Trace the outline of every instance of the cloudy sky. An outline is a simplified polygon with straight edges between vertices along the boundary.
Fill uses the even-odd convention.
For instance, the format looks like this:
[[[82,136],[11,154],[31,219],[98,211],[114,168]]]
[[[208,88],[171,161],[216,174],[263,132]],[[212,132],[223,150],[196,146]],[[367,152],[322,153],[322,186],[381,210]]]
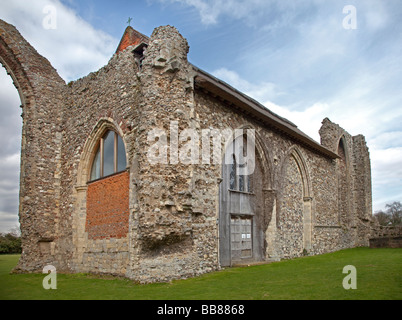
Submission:
[[[131,26],[149,36],[154,28],[163,25],[174,25],[187,39],[190,46],[189,61],[254,98],[275,112],[292,121],[313,138],[319,141],[318,131],[325,116],[339,124],[353,135],[362,134],[366,137],[371,154],[373,189],[373,210],[379,210],[392,201],[402,201],[402,3],[398,0],[247,0],[149,0],[139,1],[117,0],[0,0],[0,18],[16,26],[23,36],[44,56],[49,60],[66,82],[82,77],[106,64],[116,49],[129,17],[133,18]],[[3,146],[0,150],[0,233],[18,225],[19,155],[20,151],[21,113],[19,97],[10,77],[0,67],[0,137]]]

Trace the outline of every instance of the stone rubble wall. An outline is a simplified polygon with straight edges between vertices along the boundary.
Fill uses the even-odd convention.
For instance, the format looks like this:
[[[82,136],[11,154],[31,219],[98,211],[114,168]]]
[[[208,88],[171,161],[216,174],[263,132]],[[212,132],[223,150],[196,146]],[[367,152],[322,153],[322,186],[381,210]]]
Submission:
[[[71,269],[78,272],[86,272],[107,273],[125,276],[128,269],[130,253],[130,241],[129,234],[133,218],[134,202],[132,190],[134,177],[132,172],[132,164],[137,151],[135,143],[139,121],[139,106],[141,102],[140,85],[137,75],[139,70],[135,60],[129,49],[113,56],[107,65],[98,71],[78,80],[68,84],[68,93],[65,111],[68,115],[64,124],[64,129],[66,138],[63,142],[63,192],[62,197],[64,212],[64,230],[68,231],[70,235],[66,239],[66,246],[65,251],[71,252],[70,261]],[[129,210],[127,220],[122,224],[117,238],[110,234],[101,240],[91,236],[87,227],[88,219],[93,219],[87,216],[88,205],[87,200],[88,188],[91,166],[96,150],[97,143],[106,130],[114,130],[121,136],[125,145],[128,170],[128,186],[129,190],[113,191],[128,193]],[[103,201],[116,202],[122,200],[109,197]],[[109,178],[115,180],[120,176]]]
[[[345,147],[346,165],[346,175],[347,179],[345,187],[338,189],[338,197],[346,200],[346,211],[343,215],[343,220],[341,224],[356,231],[356,246],[368,246],[368,240],[371,230],[373,221],[372,212],[372,197],[371,174],[371,168],[369,152],[364,136],[360,135],[352,136],[337,124],[333,123],[328,119],[324,119],[323,124],[320,130],[321,144],[333,151],[336,152],[338,148],[340,139],[342,139]],[[339,182],[339,161],[339,159],[337,164],[338,184]]]
[[[369,152],[363,136],[352,136],[328,119],[324,119],[320,132],[322,145],[341,156],[337,160],[324,156],[261,121],[258,117],[251,117],[223,99],[194,85],[196,70],[187,62],[188,43],[173,26],[157,27],[151,36],[140,66],[130,47],[114,55],[103,69],[65,85],[47,60],[40,56],[22,37],[15,28],[0,20],[0,60],[13,78],[23,99],[23,128],[20,207],[23,252],[18,269],[24,271],[39,271],[47,264],[54,264],[58,269],[74,272],[88,272],[119,275],[144,283],[186,278],[219,269],[219,187],[222,180],[222,164],[183,163],[174,149],[167,148],[166,162],[150,163],[148,152],[157,141],[148,138],[151,130],[160,130],[159,140],[175,144],[172,123],[176,124],[179,133],[187,129],[195,130],[201,138],[203,129],[224,129],[253,128],[256,134],[259,171],[263,176],[258,181],[257,206],[261,212],[256,220],[261,225],[263,258],[267,261],[324,253],[350,247],[368,245],[369,237],[374,234],[371,216],[371,174]],[[109,231],[102,237],[94,237],[88,230],[87,201],[89,176],[98,141],[106,130],[115,130],[122,138],[126,147],[129,202],[128,220],[115,238]]]
[[[194,204],[198,199],[197,193],[200,188],[197,169],[194,165],[173,160],[179,157],[177,153],[171,157],[169,148],[166,161],[154,165],[150,163],[147,152],[156,141],[148,141],[148,134],[153,130],[161,130],[166,133],[160,138],[170,142],[171,122],[177,123],[178,131],[196,128],[197,122],[193,119],[194,107],[194,95],[192,70],[187,60],[188,46],[187,42],[174,27],[167,26],[155,29],[151,37],[139,75],[143,100],[140,110],[141,121],[138,132],[138,141],[137,166],[135,174],[137,180],[136,191],[136,202],[134,229],[131,235],[135,248],[131,258],[131,272],[128,276],[142,282],[150,282],[191,276],[217,269],[216,219],[214,213],[209,213],[206,208],[201,209]]]
[[[39,55],[35,49],[24,39],[15,27],[0,19],[0,62],[12,78],[21,98],[22,117],[21,170],[20,180],[19,213],[23,251],[22,255],[16,270],[25,270],[32,271],[42,269],[45,263],[51,263],[56,265],[60,268],[64,268],[65,264],[55,256],[55,252],[58,248],[60,213],[60,204],[59,200],[61,179],[61,141],[63,137],[62,126],[65,83],[46,59]]]

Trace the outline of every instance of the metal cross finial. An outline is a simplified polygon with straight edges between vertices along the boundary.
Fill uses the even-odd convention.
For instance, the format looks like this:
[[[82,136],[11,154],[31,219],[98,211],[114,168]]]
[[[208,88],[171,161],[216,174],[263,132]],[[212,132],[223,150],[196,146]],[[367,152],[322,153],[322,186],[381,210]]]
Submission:
[[[131,25],[131,21],[134,20],[130,17],[129,17],[127,22],[129,26]]]

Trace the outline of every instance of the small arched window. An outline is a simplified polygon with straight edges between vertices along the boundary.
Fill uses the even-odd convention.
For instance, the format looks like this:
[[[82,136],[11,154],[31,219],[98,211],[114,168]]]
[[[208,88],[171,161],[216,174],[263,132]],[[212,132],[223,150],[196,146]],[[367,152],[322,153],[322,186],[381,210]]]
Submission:
[[[98,146],[93,162],[91,170],[91,181],[105,177],[126,170],[126,156],[124,144],[122,139],[116,132],[109,130],[103,136],[100,140]]]

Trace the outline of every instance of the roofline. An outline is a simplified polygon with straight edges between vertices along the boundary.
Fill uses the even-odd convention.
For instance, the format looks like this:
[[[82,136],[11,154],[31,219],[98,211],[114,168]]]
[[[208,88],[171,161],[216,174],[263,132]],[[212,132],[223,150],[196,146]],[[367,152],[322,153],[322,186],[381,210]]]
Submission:
[[[128,47],[137,44],[145,43],[148,44],[150,40],[150,38],[130,26],[127,26],[125,30],[121,39],[115,53],[117,54],[123,51]],[[127,38],[129,33],[135,37],[133,40],[133,38],[129,38],[127,43]]]
[[[331,159],[336,159],[340,157],[337,154],[328,149],[317,142],[300,130],[299,130],[295,124],[271,111],[257,101],[244,94],[223,81],[217,78],[193,65],[192,66],[196,73],[194,78],[195,86],[203,89],[213,94],[222,98],[251,116],[263,122],[264,124],[289,137],[310,149]]]

